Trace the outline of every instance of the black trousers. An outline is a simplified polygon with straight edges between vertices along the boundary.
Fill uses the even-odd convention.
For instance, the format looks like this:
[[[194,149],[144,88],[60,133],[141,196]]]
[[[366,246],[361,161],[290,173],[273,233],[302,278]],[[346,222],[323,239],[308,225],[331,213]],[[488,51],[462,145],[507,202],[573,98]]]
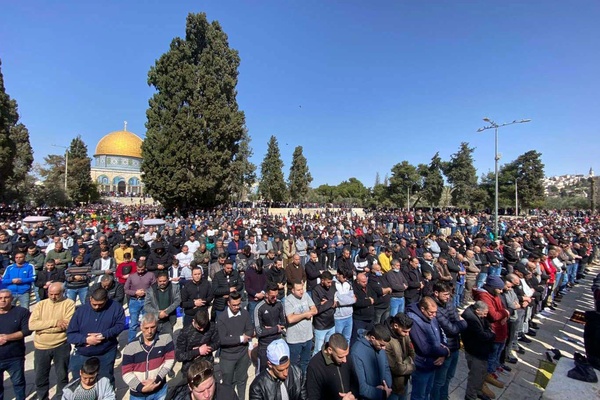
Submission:
[[[46,350],[35,349],[34,353],[35,373],[35,381],[37,396],[38,400],[47,400],[49,397],[49,379],[52,361],[54,363],[54,368],[57,379],[57,390],[54,399],[61,399],[64,386],[68,383],[68,370],[71,347],[67,342],[55,348]]]
[[[241,357],[236,360],[229,360],[221,358],[219,362],[224,383],[236,389],[239,399],[246,399],[245,394],[248,377],[248,372],[251,362],[247,351],[244,351]]]

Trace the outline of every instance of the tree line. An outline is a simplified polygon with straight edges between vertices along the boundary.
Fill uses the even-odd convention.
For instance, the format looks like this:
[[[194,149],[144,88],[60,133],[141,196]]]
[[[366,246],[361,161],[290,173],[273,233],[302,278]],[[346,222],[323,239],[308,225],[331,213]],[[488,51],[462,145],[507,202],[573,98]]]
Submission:
[[[478,178],[473,162],[474,149],[466,142],[446,161],[435,152],[429,163],[416,165],[403,161],[393,166],[382,181],[377,173],[373,186],[367,187],[354,176],[336,185],[325,184],[311,189],[312,177],[301,145],[295,148],[286,182],[277,138],[271,135],[266,153],[260,167],[260,178],[256,173],[257,168],[250,160],[253,154],[244,114],[237,104],[237,88],[240,60],[238,52],[229,46],[227,35],[217,21],[209,22],[204,13],[190,14],[186,18],[185,36],[173,38],[167,51],[159,57],[148,73],[148,83],[155,91],[150,99],[147,111],[146,138],[142,145],[142,178],[146,192],[169,209],[194,209],[247,199],[280,202],[294,202],[345,203],[369,207],[439,207],[452,206],[474,210],[492,207],[494,198],[494,174],[489,172]],[[66,192],[64,188],[65,156],[52,154],[44,158],[44,166],[34,165],[28,130],[19,120],[16,101],[6,94],[0,68],[0,202],[29,202],[53,205],[93,201],[99,197],[96,184],[92,182],[87,147],[80,136],[73,139],[68,150],[68,179]],[[514,202],[516,182],[520,204],[524,209],[544,206],[544,191],[542,185],[544,166],[539,152],[531,149],[499,170],[499,203],[501,207],[510,207]]]

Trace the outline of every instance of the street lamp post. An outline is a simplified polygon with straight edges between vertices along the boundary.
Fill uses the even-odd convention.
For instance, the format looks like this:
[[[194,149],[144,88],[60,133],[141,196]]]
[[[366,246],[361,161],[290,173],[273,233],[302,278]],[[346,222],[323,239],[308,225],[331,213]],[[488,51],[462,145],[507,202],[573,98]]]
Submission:
[[[498,235],[498,199],[499,195],[498,180],[498,163],[499,159],[498,148],[498,129],[502,127],[514,124],[526,123],[532,121],[529,119],[515,120],[508,123],[498,124],[486,117],[482,119],[490,125],[478,129],[477,132],[482,132],[490,129],[494,129],[495,141],[495,205],[494,228],[494,234],[497,239]]]

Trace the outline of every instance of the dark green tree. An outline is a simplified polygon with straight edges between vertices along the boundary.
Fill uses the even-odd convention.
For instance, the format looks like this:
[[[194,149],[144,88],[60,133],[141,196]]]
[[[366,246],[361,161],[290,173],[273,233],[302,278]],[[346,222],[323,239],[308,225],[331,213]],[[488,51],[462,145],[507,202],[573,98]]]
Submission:
[[[68,195],[75,203],[86,202],[97,198],[96,194],[97,192],[96,187],[91,177],[91,158],[88,156],[87,147],[79,135],[72,140],[68,152],[67,181]]]
[[[250,160],[253,154],[250,144],[250,138],[245,128],[244,130],[244,135],[240,141],[239,148],[232,165],[232,173],[229,178],[232,178],[231,190],[232,194],[232,200],[241,201],[247,198],[253,185],[256,183],[256,167]]]
[[[65,157],[61,155],[51,155],[44,157],[44,166],[39,166],[36,171],[40,178],[42,184],[36,187],[33,193],[33,201],[38,206],[46,205],[49,206],[65,206],[70,204],[64,189]]]
[[[274,201],[278,202],[285,201],[287,197],[287,190],[283,173],[283,162],[281,159],[280,152],[277,140],[275,136],[272,135],[268,143],[268,148],[262,163],[261,164],[261,177],[259,185],[259,191],[265,201]]]
[[[389,180],[389,193],[391,200],[397,205],[395,206],[405,207],[410,196],[411,199],[410,204],[413,205],[418,198],[419,193],[422,188],[422,177],[419,173],[417,167],[411,164],[407,161],[403,161],[395,165],[391,168],[392,175]]]
[[[441,199],[444,186],[444,179],[441,171],[442,161],[439,155],[438,151],[432,158],[428,166],[419,170],[423,179],[423,189],[421,194],[430,207],[433,207],[439,205]]]
[[[227,36],[217,21],[209,22],[204,13],[187,15],[185,38],[176,37],[171,43],[170,49],[159,58],[148,73],[148,83],[157,90],[150,100],[147,112],[146,137],[142,146],[143,160],[141,170],[147,192],[169,210],[177,207],[188,209],[219,204],[230,198],[235,181],[239,182],[239,177],[234,176],[234,169],[240,165],[236,162],[245,133],[245,115],[238,109],[236,89],[240,59],[237,51],[229,47]]]
[[[309,171],[306,158],[303,154],[303,150],[302,146],[297,146],[293,153],[288,182],[290,196],[291,202],[301,202],[305,200],[306,195],[309,191],[310,185],[313,179]]]
[[[11,202],[16,200],[21,202],[24,198],[26,177],[31,167],[33,160],[33,153],[29,139],[29,133],[27,129],[19,120],[18,107],[17,102],[6,93],[0,61],[0,201]]]
[[[473,163],[473,153],[475,148],[469,147],[468,142],[462,142],[458,151],[452,155],[450,161],[442,163],[442,170],[448,181],[452,187],[452,202],[454,206],[467,208],[473,206],[472,201],[472,196],[473,192],[477,187],[477,173]]]
[[[502,166],[499,172],[499,205],[502,207],[514,207],[515,203],[515,189],[518,193],[519,208],[526,209],[544,207],[545,199],[543,183],[544,173],[544,165],[541,160],[541,153],[531,150],[519,156],[512,162]]]
[[[381,184],[380,177],[380,176],[379,172],[376,172],[375,182],[373,187],[374,187]]]

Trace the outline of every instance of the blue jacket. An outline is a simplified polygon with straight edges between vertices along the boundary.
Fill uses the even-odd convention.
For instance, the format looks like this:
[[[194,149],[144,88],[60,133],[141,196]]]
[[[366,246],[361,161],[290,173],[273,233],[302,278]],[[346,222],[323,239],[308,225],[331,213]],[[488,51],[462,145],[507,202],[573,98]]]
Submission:
[[[461,320],[451,298],[445,305],[436,300],[438,307],[438,311],[435,319],[436,319],[439,326],[446,336],[448,347],[452,352],[460,349],[460,338],[459,334],[467,328],[467,321]]]
[[[359,399],[378,400],[385,400],[385,392],[377,387],[381,385],[384,379],[388,387],[392,387],[392,377],[385,350],[376,351],[364,335],[368,332],[363,329],[358,329],[358,338],[351,349],[351,358],[357,378],[359,386]]]
[[[125,322],[125,315],[121,304],[115,301],[109,299],[101,311],[95,311],[88,302],[76,309],[75,313],[71,320],[67,329],[67,341],[71,344],[75,345],[75,351],[79,354],[85,356],[98,356],[117,348],[118,336],[124,330]],[[86,340],[89,333],[101,333],[105,339],[97,345],[93,346],[87,346]]]
[[[13,263],[7,267],[3,276],[2,279],[3,286],[11,291],[13,295],[20,295],[26,293],[30,290],[32,284],[35,280],[34,267],[26,261],[22,267],[18,267]],[[12,283],[12,279],[20,278],[23,283],[17,284]]]
[[[436,317],[430,320],[424,316],[419,308],[418,303],[409,304],[407,315],[412,319],[414,323],[410,332],[410,336],[415,350],[415,368],[422,371],[431,371],[438,367],[434,365],[434,361],[441,356],[447,357],[449,354],[446,344],[446,338],[439,326]]]

